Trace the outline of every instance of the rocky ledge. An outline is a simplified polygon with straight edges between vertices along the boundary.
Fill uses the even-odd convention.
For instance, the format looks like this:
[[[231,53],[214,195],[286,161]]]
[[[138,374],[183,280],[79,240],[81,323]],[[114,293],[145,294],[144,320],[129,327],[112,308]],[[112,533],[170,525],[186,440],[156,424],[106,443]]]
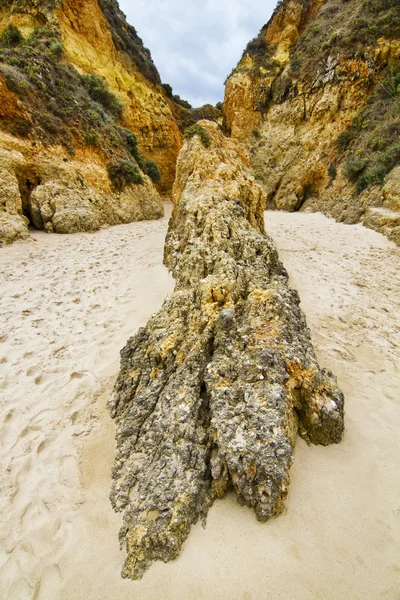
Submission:
[[[122,576],[139,579],[154,560],[168,561],[177,557],[193,523],[205,517],[214,499],[223,497],[228,489],[234,488],[240,502],[253,508],[259,521],[263,521],[282,512],[288,491],[289,474],[297,432],[308,442],[325,445],[340,442],[343,430],[343,396],[333,375],[318,365],[297,292],[288,287],[288,277],[272,241],[264,232],[263,215],[265,196],[248,170],[247,158],[234,142],[225,138],[216,124],[202,121],[203,141],[196,135],[185,143],[179,158],[173,196],[174,206],[165,248],[165,262],[176,280],[175,290],[165,301],[161,309],[127,344],[121,354],[121,369],[109,406],[117,424],[117,455],[114,466],[111,498],[114,510],[124,512],[120,540],[127,552]]]

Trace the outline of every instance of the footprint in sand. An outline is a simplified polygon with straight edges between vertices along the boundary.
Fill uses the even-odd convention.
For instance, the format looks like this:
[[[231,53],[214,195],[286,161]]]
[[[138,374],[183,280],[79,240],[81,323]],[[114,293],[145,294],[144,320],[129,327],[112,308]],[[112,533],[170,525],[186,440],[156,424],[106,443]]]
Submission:
[[[39,455],[49,444],[49,440],[47,439],[43,439],[38,445],[36,450],[36,454]]]
[[[84,377],[85,373],[83,372],[74,372],[70,374],[70,380],[76,379],[80,379]]]

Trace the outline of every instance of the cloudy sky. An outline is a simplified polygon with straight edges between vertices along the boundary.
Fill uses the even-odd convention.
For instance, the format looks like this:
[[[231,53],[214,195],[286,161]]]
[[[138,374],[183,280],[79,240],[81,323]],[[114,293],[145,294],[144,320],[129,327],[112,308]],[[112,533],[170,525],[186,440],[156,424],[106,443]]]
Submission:
[[[170,84],[175,92],[195,106],[200,106],[206,103],[215,103],[223,100],[223,81],[237,63],[248,41],[257,35],[262,26],[267,22],[276,4],[276,0],[254,0],[250,2],[233,0],[119,0],[121,8],[127,16],[129,23],[134,26],[147,47],[151,50],[153,59],[160,73],[162,81]]]

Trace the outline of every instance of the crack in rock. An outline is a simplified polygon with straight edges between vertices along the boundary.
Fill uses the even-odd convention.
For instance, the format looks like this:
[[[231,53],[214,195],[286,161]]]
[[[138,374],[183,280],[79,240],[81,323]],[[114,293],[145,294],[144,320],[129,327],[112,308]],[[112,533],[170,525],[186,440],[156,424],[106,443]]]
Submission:
[[[165,262],[175,278],[176,286],[159,311],[127,344],[121,353],[121,370],[108,406],[117,424],[117,454],[114,466],[111,499],[114,510],[124,512],[120,540],[127,553],[122,576],[139,579],[154,560],[168,561],[177,557],[192,525],[205,517],[214,499],[223,497],[230,487],[236,491],[239,502],[253,508],[258,519],[263,521],[282,512],[288,491],[289,474],[297,432],[308,442],[326,445],[340,441],[343,430],[343,396],[333,375],[318,365],[297,292],[288,287],[288,277],[271,239],[265,235],[263,216],[266,198],[247,168],[247,157],[233,141],[224,137],[215,123],[204,121],[200,124],[211,135],[212,145],[207,150],[197,136],[186,142],[179,157],[173,196],[174,206],[165,247]]]

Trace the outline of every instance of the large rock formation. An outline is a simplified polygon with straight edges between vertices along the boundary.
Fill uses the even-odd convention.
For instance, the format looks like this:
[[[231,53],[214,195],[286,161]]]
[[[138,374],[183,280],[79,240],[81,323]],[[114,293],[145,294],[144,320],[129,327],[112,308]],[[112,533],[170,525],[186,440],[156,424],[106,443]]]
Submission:
[[[165,301],[161,310],[127,344],[121,354],[121,370],[109,406],[117,424],[117,455],[113,471],[112,503],[115,510],[124,512],[120,540],[128,555],[123,570],[124,577],[140,578],[153,560],[169,561],[177,556],[192,524],[205,516],[214,499],[222,497],[231,486],[237,491],[238,501],[253,508],[259,520],[264,521],[282,511],[288,491],[289,473],[297,432],[308,442],[326,445],[340,441],[343,429],[343,397],[332,374],[318,366],[297,292],[288,287],[288,277],[271,239],[265,235],[263,216],[265,196],[248,170],[247,158],[237,145],[223,136],[216,124],[202,121],[204,143],[197,134],[187,142],[180,153],[173,195],[174,207],[165,248],[165,262],[176,280],[175,291]]]
[[[15,175],[20,182],[6,203],[0,203],[0,245],[28,236],[27,223],[56,231],[71,232],[82,229],[92,230],[104,224],[112,224],[144,218],[158,218],[162,213],[162,203],[147,174],[151,175],[160,192],[171,190],[175,174],[175,163],[183,140],[172,112],[174,102],[162,86],[159,75],[148,50],[144,47],[134,28],[128,25],[115,0],[90,0],[83,2],[72,0],[38,2],[34,0],[4,0],[0,6],[0,143],[4,156],[18,152],[18,161],[26,162],[24,167],[3,177],[3,189]],[[143,185],[112,186],[106,170],[116,157],[138,166],[142,171]],[[161,182],[153,164],[149,165],[150,160],[156,163],[161,174]],[[25,170],[34,174],[34,180],[21,174]],[[37,188],[39,180],[47,185]]]
[[[28,237],[28,225],[32,224],[36,229],[59,233],[73,233],[81,231],[94,231],[105,225],[113,225],[135,221],[160,218],[163,214],[163,204],[149,177],[142,175],[144,181],[139,185],[129,185],[119,192],[113,189],[105,168],[99,164],[68,159],[64,161],[57,151],[51,154],[42,153],[39,157],[23,143],[8,136],[0,134],[0,140],[9,150],[0,150],[0,179],[2,183],[0,197],[0,247]]]
[[[224,108],[227,132],[247,145],[253,172],[266,193],[269,207],[290,211],[302,210],[321,211],[341,221],[352,223],[363,221],[396,241],[398,234],[393,205],[388,206],[382,186],[387,182],[391,188],[392,169],[400,160],[398,140],[400,114],[399,109],[400,8],[398,0],[325,0],[282,0],[270,21],[247,47],[240,62],[227,81]],[[383,228],[381,216],[387,224]]]
[[[18,180],[15,173],[15,169],[24,162],[22,154],[15,152],[13,153],[0,150],[0,175],[1,179],[0,194],[0,247],[28,237],[28,219],[22,215],[22,202]]]

